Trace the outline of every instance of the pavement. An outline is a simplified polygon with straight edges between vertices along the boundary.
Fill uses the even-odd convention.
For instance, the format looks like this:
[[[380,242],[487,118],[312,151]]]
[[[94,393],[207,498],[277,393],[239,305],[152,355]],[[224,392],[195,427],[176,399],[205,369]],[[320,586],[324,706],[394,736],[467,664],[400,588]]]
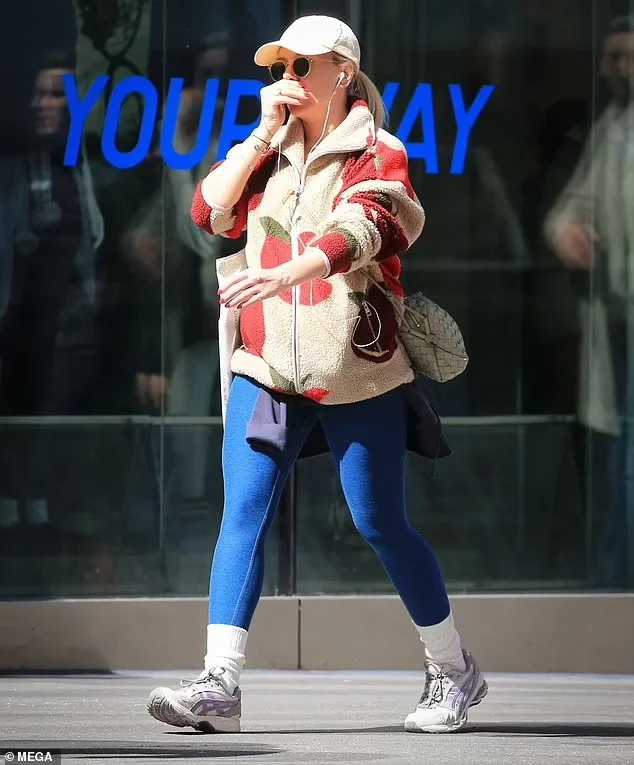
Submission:
[[[239,734],[209,735],[162,725],[147,715],[145,704],[149,692],[157,685],[177,686],[181,677],[191,677],[193,673],[118,672],[110,675],[0,676],[0,753],[7,749],[60,749],[64,765],[163,763],[204,763],[224,761],[255,763],[409,763],[437,765],[632,765],[634,761],[634,676],[522,675],[488,675],[489,695],[480,706],[472,710],[467,729],[456,734],[432,735],[405,733],[402,720],[414,706],[422,689],[420,674],[396,672],[299,672],[249,671],[243,677],[243,732]]]

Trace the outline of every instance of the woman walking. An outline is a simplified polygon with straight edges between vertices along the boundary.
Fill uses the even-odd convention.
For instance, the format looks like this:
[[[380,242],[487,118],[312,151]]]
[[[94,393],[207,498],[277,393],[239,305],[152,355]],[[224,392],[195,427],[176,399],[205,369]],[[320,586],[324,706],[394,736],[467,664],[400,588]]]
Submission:
[[[407,156],[401,142],[382,128],[385,110],[377,88],[361,70],[359,42],[349,26],[329,16],[299,18],[275,41],[256,51],[255,63],[269,68],[274,83],[261,90],[261,123],[245,142],[234,147],[199,185],[192,206],[192,219],[207,232],[237,238],[247,229],[246,267],[219,292],[223,304],[240,309],[241,346],[232,357],[233,380],[227,407],[223,451],[225,507],[211,572],[207,651],[201,676],[177,690],[158,688],[150,695],[148,710],[160,722],[214,732],[239,732],[241,711],[240,676],[244,666],[249,627],[262,590],[264,545],[286,480],[314,423],[322,426],[356,527],[376,552],[425,644],[425,680],[421,700],[405,722],[406,731],[449,732],[465,726],[468,710],[485,696],[488,687],[473,657],[461,647],[440,568],[432,550],[406,516],[404,480],[408,414],[407,393],[415,376],[398,342],[398,321],[394,307],[377,283],[402,300],[400,257],[422,233],[425,215],[408,178]]]

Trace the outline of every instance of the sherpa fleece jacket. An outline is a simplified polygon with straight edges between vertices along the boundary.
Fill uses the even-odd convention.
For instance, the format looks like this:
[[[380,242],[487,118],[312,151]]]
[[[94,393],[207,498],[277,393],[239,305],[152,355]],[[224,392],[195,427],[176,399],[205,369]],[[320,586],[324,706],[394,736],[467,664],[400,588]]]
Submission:
[[[273,268],[316,249],[329,264],[328,276],[299,286],[241,310],[240,327],[242,346],[233,353],[232,370],[278,392],[299,394],[322,404],[346,404],[378,396],[413,380],[415,375],[397,340],[399,321],[394,305],[368,277],[368,272],[400,301],[405,297],[400,280],[402,255],[421,234],[426,216],[409,180],[407,155],[403,143],[383,129],[375,130],[374,121],[365,101],[354,102],[345,120],[318,145],[305,163],[302,122],[292,116],[276,135],[269,150],[259,160],[239,201],[231,210],[206,204],[198,184],[192,205],[192,220],[209,233],[237,239],[246,228],[246,259],[248,268]]]

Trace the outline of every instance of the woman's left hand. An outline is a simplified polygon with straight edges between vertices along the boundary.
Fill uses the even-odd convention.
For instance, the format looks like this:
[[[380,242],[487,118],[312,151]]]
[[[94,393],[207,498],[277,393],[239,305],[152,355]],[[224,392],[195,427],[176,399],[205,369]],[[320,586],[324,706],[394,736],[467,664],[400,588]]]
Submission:
[[[290,286],[283,277],[282,273],[279,268],[261,269],[250,268],[236,274],[218,293],[221,304],[233,308],[244,308],[260,301],[277,296]]]

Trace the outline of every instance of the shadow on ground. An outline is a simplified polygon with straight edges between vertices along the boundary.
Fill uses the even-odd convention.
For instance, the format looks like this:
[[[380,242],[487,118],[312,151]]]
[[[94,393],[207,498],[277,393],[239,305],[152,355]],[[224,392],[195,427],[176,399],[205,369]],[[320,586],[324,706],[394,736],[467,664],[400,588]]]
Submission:
[[[462,735],[468,734],[528,737],[549,737],[594,738],[627,738],[634,737],[634,726],[630,724],[572,723],[511,723],[470,723],[458,733]],[[405,733],[403,725],[358,728],[318,728],[271,729],[243,730],[240,735],[253,735],[272,734],[276,735],[331,734],[374,734]]]
[[[80,741],[60,742],[40,742],[36,741],[4,743],[0,751],[0,755],[11,750],[51,750],[63,752],[63,756],[77,758],[89,757],[92,763],[98,758],[110,759],[116,755],[118,761],[123,761],[127,758],[140,757],[149,759],[156,758],[159,762],[172,759],[183,759],[188,760],[210,758],[234,758],[283,754],[284,750],[272,746],[229,743],[224,739],[205,736],[194,732],[191,738],[195,739],[195,743],[181,744],[164,744],[122,741],[84,742]],[[201,739],[205,739],[204,745]]]

